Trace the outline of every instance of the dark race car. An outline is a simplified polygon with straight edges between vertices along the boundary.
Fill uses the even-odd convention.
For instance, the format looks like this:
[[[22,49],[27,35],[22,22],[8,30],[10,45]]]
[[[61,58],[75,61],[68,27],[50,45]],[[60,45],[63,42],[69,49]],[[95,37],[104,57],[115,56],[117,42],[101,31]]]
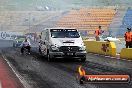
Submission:
[[[24,40],[25,40],[26,36],[19,36],[13,40],[13,47],[20,47],[20,46]]]

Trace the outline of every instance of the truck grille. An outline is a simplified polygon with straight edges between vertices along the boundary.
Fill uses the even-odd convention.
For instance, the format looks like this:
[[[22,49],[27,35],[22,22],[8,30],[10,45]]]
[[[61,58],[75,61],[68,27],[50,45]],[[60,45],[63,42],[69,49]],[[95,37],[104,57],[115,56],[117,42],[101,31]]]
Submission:
[[[74,51],[79,51],[79,47],[77,46],[62,46],[58,49],[63,52],[69,52],[73,51],[76,52]]]

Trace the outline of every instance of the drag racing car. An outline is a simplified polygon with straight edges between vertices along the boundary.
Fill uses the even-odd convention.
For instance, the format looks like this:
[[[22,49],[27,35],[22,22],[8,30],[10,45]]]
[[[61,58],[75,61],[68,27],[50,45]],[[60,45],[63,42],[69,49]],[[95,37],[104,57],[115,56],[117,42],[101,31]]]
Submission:
[[[41,33],[41,38],[42,36],[41,42],[39,47],[39,51],[41,55],[46,56],[48,59],[48,61],[52,61],[55,58],[63,58],[68,57],[68,58],[70,57],[76,59],[80,59],[83,63],[86,59],[86,46],[85,46],[81,37],[77,29],[73,28],[48,28],[44,29]]]
[[[13,41],[13,47],[20,47],[20,46],[24,40],[25,40],[26,36],[17,36]]]

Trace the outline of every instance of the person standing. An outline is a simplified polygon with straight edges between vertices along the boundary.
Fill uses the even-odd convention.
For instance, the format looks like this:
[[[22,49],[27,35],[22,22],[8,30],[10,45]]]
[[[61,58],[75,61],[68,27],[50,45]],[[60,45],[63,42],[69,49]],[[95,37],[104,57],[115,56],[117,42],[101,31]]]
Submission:
[[[37,33],[35,31],[34,36],[34,42],[38,41],[37,40]]]
[[[124,36],[126,43],[126,48],[132,48],[132,35],[131,28],[127,28],[127,32],[124,34]]]
[[[95,30],[95,35],[96,41],[100,41],[100,36],[102,35],[103,31],[101,30],[101,26],[99,26],[98,29]]]

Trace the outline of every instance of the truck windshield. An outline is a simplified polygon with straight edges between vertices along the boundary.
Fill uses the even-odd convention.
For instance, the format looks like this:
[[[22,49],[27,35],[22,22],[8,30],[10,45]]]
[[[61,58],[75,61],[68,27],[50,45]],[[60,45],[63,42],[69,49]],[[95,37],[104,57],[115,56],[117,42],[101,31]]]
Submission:
[[[79,38],[80,36],[77,30],[75,29],[52,29],[50,30],[51,34],[51,37],[56,38]]]

